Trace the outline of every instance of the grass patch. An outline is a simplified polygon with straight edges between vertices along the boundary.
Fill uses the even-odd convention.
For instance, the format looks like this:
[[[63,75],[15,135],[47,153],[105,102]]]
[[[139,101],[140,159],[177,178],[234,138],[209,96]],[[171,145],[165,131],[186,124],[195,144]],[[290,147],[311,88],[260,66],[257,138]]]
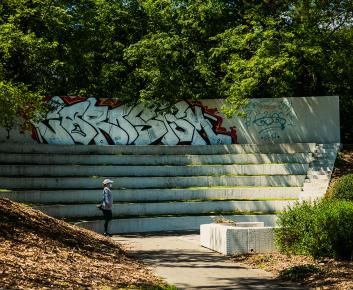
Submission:
[[[282,212],[271,212],[273,211],[265,212],[245,212],[233,211],[229,212],[219,211],[215,211],[213,212],[203,213],[181,214],[171,214],[149,215],[141,215],[117,216],[113,216],[113,220],[116,219],[126,219],[149,218],[153,218],[174,217],[178,217],[201,216],[210,216],[221,215],[225,216],[230,215],[260,215],[258,216],[265,215],[276,215],[284,213]],[[85,222],[101,220],[104,220],[103,216],[99,215],[99,216],[86,217],[76,218],[57,218],[63,220],[70,223]]]
[[[13,190],[7,189],[1,189],[0,187],[0,192],[10,192]]]
[[[311,264],[307,264],[305,265],[300,265],[291,267],[283,270],[279,272],[279,277],[286,280],[295,281],[301,281],[306,279],[311,276],[311,275],[316,274],[321,272],[320,268],[316,265]]]
[[[309,163],[299,162],[247,162],[229,163],[225,163],[227,162],[220,164],[207,163],[201,164],[193,163],[195,164],[187,164],[183,166],[191,167],[196,166],[194,167],[201,166],[234,166],[251,165],[255,166],[260,165],[293,165],[291,164],[296,165],[302,164],[305,165]],[[164,166],[165,165],[160,165],[162,166]],[[155,165],[158,166],[160,166],[159,165]]]
[[[192,190],[211,189],[229,189],[250,188],[274,188],[272,187],[279,188],[297,188],[301,186],[249,186],[243,185],[241,186],[214,186],[196,187],[178,187],[172,188],[174,190]],[[164,189],[170,189],[170,188],[161,188]]]
[[[211,201],[215,202],[230,201],[288,201],[294,201],[299,199],[297,198],[265,198],[247,199],[239,199],[241,198],[235,199],[229,199],[223,198],[225,199],[219,198],[213,198],[209,199],[198,199],[184,200],[172,201],[175,202],[204,202]]]
[[[229,198],[231,199],[223,198],[202,198],[198,199],[174,200],[149,200],[123,201],[115,200],[114,204],[118,206],[121,204],[145,204],[152,203],[156,204],[171,203],[188,203],[195,202],[193,203],[210,202],[208,201],[217,202],[231,201],[229,202],[238,201],[297,201],[299,198],[255,198],[251,199],[241,198]],[[70,202],[64,203],[66,202],[38,203],[22,203],[25,205],[30,207],[53,206],[65,206],[72,205],[70,206],[79,205],[95,205],[99,203],[98,199],[97,201],[91,202],[93,201],[85,202]]]

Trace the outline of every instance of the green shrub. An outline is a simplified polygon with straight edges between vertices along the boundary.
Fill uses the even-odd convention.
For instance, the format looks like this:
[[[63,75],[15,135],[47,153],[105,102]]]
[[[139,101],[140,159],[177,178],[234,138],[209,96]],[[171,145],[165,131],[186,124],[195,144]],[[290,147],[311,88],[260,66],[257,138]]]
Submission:
[[[298,203],[283,214],[279,216],[278,224],[279,228],[275,230],[276,236],[276,242],[281,252],[289,254],[298,254],[309,255],[315,258],[326,257],[341,259],[351,259],[353,251],[353,202],[340,200],[325,200],[312,203],[312,204],[305,202],[301,204]]]
[[[334,183],[333,187],[329,190],[328,195],[329,198],[335,199],[348,200],[353,201],[353,174],[348,174],[346,175],[341,177]]]
[[[304,242],[308,227],[310,227],[314,214],[313,212],[315,208],[310,203],[306,202],[301,203],[297,202],[294,206],[289,208],[286,212],[280,215],[277,222],[279,227],[275,229],[275,233],[276,243],[279,248],[281,252],[288,254],[306,254]]]

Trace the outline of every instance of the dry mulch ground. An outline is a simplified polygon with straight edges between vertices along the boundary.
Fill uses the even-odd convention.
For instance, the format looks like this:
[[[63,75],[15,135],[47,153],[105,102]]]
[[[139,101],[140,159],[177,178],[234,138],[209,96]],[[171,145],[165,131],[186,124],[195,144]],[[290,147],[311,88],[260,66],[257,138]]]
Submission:
[[[260,268],[273,273],[279,277],[279,278],[293,280],[314,288],[321,289],[335,289],[344,290],[353,289],[353,261],[337,261],[329,259],[321,261],[316,261],[309,257],[301,256],[288,256],[277,253],[264,255],[257,254],[237,256],[233,258],[233,261],[243,263],[254,268]],[[349,173],[353,173],[353,145],[350,145],[343,148],[336,161],[335,168],[332,174],[331,186],[340,177]],[[304,272],[307,268],[316,270],[310,273]],[[313,265],[308,267],[304,265]],[[298,266],[300,268],[292,268]]]
[[[232,258],[233,261],[245,264],[253,268],[259,268],[271,272],[281,279],[290,280],[298,282],[317,289],[330,289],[349,290],[353,289],[353,262],[349,261],[340,261],[330,260],[316,261],[309,257],[301,256],[288,256],[277,253],[273,253],[271,254],[257,254],[236,256]],[[308,268],[316,270],[307,272],[304,270],[306,269],[305,265],[313,265]],[[295,270],[295,266],[303,266]]]
[[[127,256],[124,250],[120,245],[108,238],[50,217],[40,212],[11,201],[7,199],[0,199],[0,289],[62,289],[66,288],[73,289],[116,289],[127,286],[135,285],[134,289],[141,287],[149,289],[161,283],[160,279],[155,276],[140,263]]]

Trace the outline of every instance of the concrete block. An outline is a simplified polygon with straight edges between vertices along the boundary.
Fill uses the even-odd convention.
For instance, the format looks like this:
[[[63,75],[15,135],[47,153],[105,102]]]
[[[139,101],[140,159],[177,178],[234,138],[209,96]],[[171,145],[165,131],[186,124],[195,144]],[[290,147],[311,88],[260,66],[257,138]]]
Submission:
[[[208,216],[191,216],[169,217],[132,218],[120,219],[113,219],[109,225],[109,231],[112,233],[127,233],[150,232],[169,231],[200,230],[200,225],[203,224],[212,223],[215,216],[210,215]],[[277,218],[277,215],[224,215],[225,218],[236,220],[238,222],[264,222],[265,226],[275,226]],[[76,224],[81,227],[98,232],[102,232],[104,228],[103,225],[105,220],[95,220],[93,221],[82,221]]]
[[[261,144],[263,145],[249,144],[209,145],[177,145],[173,146],[169,145],[135,145],[131,146],[121,145],[62,145],[40,144],[28,144],[6,143],[0,143],[0,152],[5,153],[44,153],[48,154],[52,153],[57,154],[108,154],[147,155],[151,154],[156,155],[173,155],[196,154],[196,155],[220,154],[257,153],[287,153],[310,152],[314,152],[315,147],[315,143],[296,143],[290,144],[286,143],[280,144]]]
[[[311,153],[273,154],[270,153],[266,154],[257,153],[249,154],[233,154],[201,155],[191,155],[186,153],[185,155],[102,155],[84,155],[72,154],[67,155],[63,154],[15,153],[0,154],[0,164],[22,164],[59,165],[73,164],[82,165],[186,165],[215,164],[219,165],[224,164],[246,164],[281,163],[310,163],[312,159]]]
[[[275,251],[274,236],[273,227],[249,227],[245,228],[234,226],[229,226],[215,223],[213,224],[204,224],[200,226],[200,244],[203,246],[226,255],[246,254],[251,253],[266,253]]]
[[[160,215],[177,215],[218,213],[241,212],[254,212],[271,213],[284,211],[289,205],[293,205],[294,201],[279,200],[269,201],[217,201],[189,202],[141,203],[126,203],[114,204],[113,211],[113,217]],[[65,218],[96,217],[101,215],[101,212],[96,208],[95,204],[60,205],[59,205],[46,205],[36,206],[33,208],[40,210],[49,215],[54,217]],[[100,203],[98,199],[96,203]]]
[[[186,176],[231,175],[258,175],[262,174],[273,175],[286,175],[290,174],[299,175],[305,175],[308,169],[308,164],[254,164],[252,165],[232,165],[214,166],[210,165],[198,166],[139,166],[131,165],[119,166],[103,165],[99,166],[77,165],[5,165],[0,166],[0,176],[20,176],[59,177],[86,176],[110,176],[121,177],[166,176]]]
[[[297,187],[303,184],[305,179],[305,175],[287,175],[285,176],[202,176],[180,177],[121,177],[117,178],[113,176],[92,176],[91,178],[79,177],[63,177],[59,178],[55,177],[37,177],[33,178],[29,177],[0,177],[0,184],[6,189],[57,189],[101,189],[101,183],[104,178],[108,177],[115,181],[114,186],[117,188],[177,188],[223,186],[292,186]]]
[[[259,199],[298,199],[301,192],[301,187],[246,187],[224,188],[208,187],[210,188],[178,189],[173,188],[165,189],[154,188],[150,189],[113,189],[113,197],[115,202],[148,202],[191,200],[222,199],[250,199],[254,200]],[[48,204],[53,203],[63,204],[88,203],[95,203],[101,196],[101,189],[88,190],[90,189],[82,190],[65,189],[61,190],[50,190],[0,191],[0,197],[5,197],[19,202]]]

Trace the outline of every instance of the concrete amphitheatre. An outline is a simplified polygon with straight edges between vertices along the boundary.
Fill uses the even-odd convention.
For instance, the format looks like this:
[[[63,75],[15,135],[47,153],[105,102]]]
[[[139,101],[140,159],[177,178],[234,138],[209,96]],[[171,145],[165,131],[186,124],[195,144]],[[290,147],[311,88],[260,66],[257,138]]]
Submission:
[[[104,229],[100,211],[95,206],[101,199],[101,182],[105,177],[115,181],[113,189],[114,207],[110,231],[115,233],[143,232],[199,229],[201,224],[211,223],[215,217],[220,216],[242,222],[263,222],[265,226],[275,226],[276,214],[297,201],[318,198],[325,193],[340,143],[339,127],[339,98],[334,96],[319,97],[268,99],[252,99],[244,110],[246,114],[245,118],[235,116],[228,119],[221,112],[222,100],[179,101],[171,111],[153,110],[139,106],[128,106],[114,100],[76,97],[54,97],[50,100],[57,105],[42,122],[34,124],[32,132],[0,129],[0,196],[28,204],[54,217],[64,218],[81,226],[99,232]]]

